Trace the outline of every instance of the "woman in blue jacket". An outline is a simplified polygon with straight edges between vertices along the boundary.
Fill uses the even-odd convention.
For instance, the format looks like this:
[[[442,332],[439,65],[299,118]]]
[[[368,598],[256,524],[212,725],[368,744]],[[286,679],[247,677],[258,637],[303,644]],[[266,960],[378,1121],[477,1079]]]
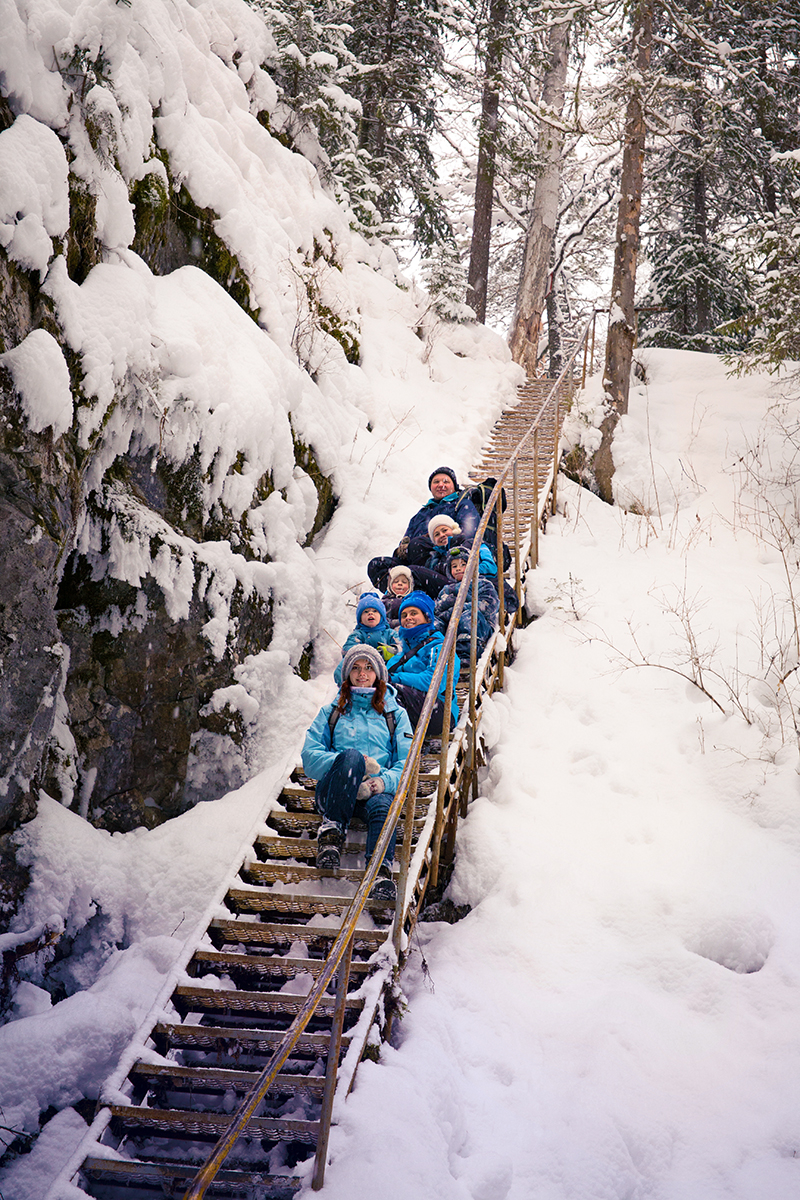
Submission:
[[[395,793],[413,736],[408,716],[387,684],[387,668],[382,656],[374,647],[359,643],[348,650],[342,661],[342,684],[338,698],[320,710],[307,733],[302,753],[303,769],[309,777],[316,780],[315,805],[324,818],[318,830],[316,863],[320,869],[336,871],[339,867],[341,850],[351,818],[356,815],[367,823],[366,862],[370,860]],[[391,871],[397,834],[392,836],[370,896],[391,904],[397,897]]]
[[[434,602],[425,592],[413,591],[403,600],[399,608],[400,620],[399,633],[403,652],[390,659],[387,665],[390,680],[397,690],[398,697],[408,712],[412,726],[416,727],[438,660],[444,639],[434,626]],[[435,736],[441,734],[443,726],[444,706],[446,702],[447,672],[445,669],[439,688],[438,697],[428,725],[428,734]],[[458,708],[454,691],[450,699],[453,723],[458,721]],[[455,657],[453,680],[459,679],[460,659]]]

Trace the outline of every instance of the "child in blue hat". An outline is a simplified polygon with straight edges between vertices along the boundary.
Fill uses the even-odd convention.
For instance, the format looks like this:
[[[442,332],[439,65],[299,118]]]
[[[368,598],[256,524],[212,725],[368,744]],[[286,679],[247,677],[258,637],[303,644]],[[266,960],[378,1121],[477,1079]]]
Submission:
[[[342,650],[343,657],[351,647],[357,644],[367,644],[377,649],[385,661],[396,655],[399,650],[399,642],[395,631],[389,623],[384,604],[377,592],[368,592],[361,595],[356,608],[356,627],[346,640]],[[337,683],[341,682],[341,663],[337,666],[334,676]]]

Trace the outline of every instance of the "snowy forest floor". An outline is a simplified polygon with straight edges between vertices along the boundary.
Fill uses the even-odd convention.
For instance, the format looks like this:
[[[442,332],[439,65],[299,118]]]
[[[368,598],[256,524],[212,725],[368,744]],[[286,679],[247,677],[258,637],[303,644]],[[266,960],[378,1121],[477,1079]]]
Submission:
[[[559,509],[541,542],[541,565],[527,580],[528,608],[539,617],[519,637],[504,691],[487,706],[484,727],[492,747],[477,799],[460,831],[451,897],[472,910],[458,925],[420,925],[403,984],[409,1007],[380,1063],[364,1062],[351,1097],[338,1102],[324,1193],[331,1200],[624,1200],[794,1200],[800,1188],[800,788],[797,733],[796,508],[797,400],[765,376],[731,380],[716,357],[645,350],[647,380],[636,385],[614,449],[621,507],[611,508],[564,480]],[[33,1147],[0,1175],[3,1200],[39,1200],[86,1126],[69,1104],[96,1091],[149,1007],[185,938],[217,900],[208,889],[219,886],[296,756],[304,729],[331,687],[327,675],[296,687],[296,702],[274,722],[272,763],[237,792],[141,836],[102,836],[56,804],[44,804],[28,842],[42,912],[70,890],[70,903],[96,906],[84,962],[89,986],[56,1005],[32,982],[20,990],[17,1019],[3,1030],[4,1124],[22,1123],[50,1105],[60,1109]],[[386,459],[382,487],[402,489],[423,458],[440,461],[440,447],[420,442]],[[586,423],[597,419],[597,378],[579,402]],[[107,953],[124,926],[127,949]],[[171,867],[182,863],[180,897]],[[386,542],[398,532],[386,517]]]

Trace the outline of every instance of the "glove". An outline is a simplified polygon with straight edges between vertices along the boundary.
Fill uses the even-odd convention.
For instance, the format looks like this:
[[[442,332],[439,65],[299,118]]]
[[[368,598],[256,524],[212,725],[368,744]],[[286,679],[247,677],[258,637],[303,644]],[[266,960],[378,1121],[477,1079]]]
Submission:
[[[379,646],[378,649],[385,661],[387,662],[399,652],[397,646],[391,645],[384,643]]]
[[[365,778],[369,776],[376,776],[380,774],[381,768],[377,760],[371,757],[365,756]]]
[[[371,777],[362,782],[357,791],[357,800],[364,800],[368,798],[372,795],[384,792],[385,788],[383,781],[380,777]]]
[[[394,557],[400,560],[401,562],[406,560],[410,538],[404,536],[394,551]]]

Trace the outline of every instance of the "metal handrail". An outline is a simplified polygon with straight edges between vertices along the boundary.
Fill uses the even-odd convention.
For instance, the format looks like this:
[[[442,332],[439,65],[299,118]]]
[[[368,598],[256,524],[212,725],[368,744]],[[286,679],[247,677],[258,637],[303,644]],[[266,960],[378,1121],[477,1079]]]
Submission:
[[[541,411],[509,459],[489,497],[476,532],[464,576],[460,586],[434,673],[422,708],[396,792],[369,863],[319,977],[282,1040],[206,1161],[196,1174],[182,1200],[201,1200],[232,1148],[242,1134],[311,1019],[343,959],[349,963],[355,929],[404,806],[407,810],[405,837],[409,847],[421,750],[445,670],[448,670],[439,780],[443,798],[454,674],[455,645],[458,627],[470,586],[477,580],[480,548],[494,509],[499,507],[497,523],[498,551],[499,630],[505,632],[502,511],[501,499],[503,484],[511,470],[516,474],[517,461],[532,437],[537,442],[539,428],[549,405],[571,371],[576,357],[589,336],[590,320],[550,390]],[[397,902],[392,935],[395,952],[400,953],[408,887],[409,850],[405,846],[401,859]],[[472,635],[470,683],[470,712],[475,720],[475,663],[477,612],[477,586],[472,589]],[[322,1185],[329,1130],[321,1127],[312,1187],[317,1191]],[[543,490],[545,502],[552,491],[554,499],[558,457],[558,415],[557,411],[552,481]],[[521,605],[520,547],[515,547],[518,600]],[[476,734],[473,728],[471,746],[473,787],[477,784],[475,768]],[[323,1101],[329,1124],[335,1073],[329,1095]],[[338,1060],[333,1031],[328,1057]],[[530,524],[537,528],[542,515],[536,508]],[[500,679],[504,652],[500,651]],[[437,825],[439,821],[439,797],[437,793]],[[538,480],[538,458],[533,471]],[[322,1155],[319,1150],[319,1141],[324,1143]]]

